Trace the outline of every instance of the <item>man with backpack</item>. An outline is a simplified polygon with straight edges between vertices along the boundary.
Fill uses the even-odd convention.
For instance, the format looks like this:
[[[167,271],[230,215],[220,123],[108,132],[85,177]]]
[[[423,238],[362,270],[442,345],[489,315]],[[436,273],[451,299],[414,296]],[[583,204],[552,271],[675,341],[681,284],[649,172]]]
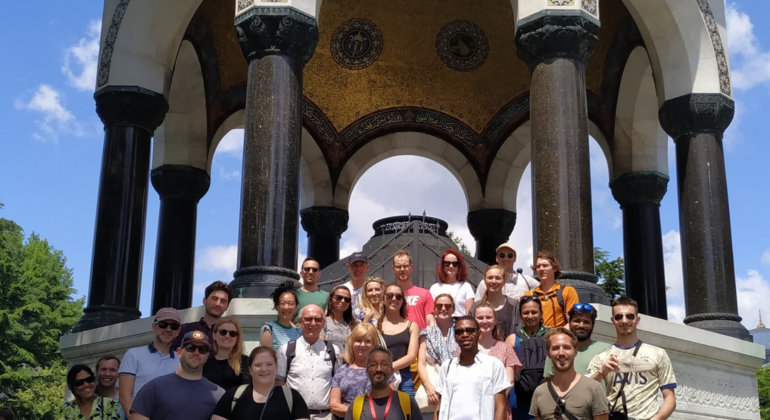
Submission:
[[[392,356],[388,350],[381,346],[377,346],[372,349],[367,358],[366,373],[371,382],[372,390],[370,394],[364,394],[357,397],[346,413],[345,420],[413,420],[413,413],[418,416],[415,420],[420,420],[420,408],[414,398],[401,391],[395,391],[390,388],[390,379],[394,372],[392,364]]]
[[[330,410],[330,396],[331,384],[338,362],[338,357],[340,350],[336,345],[319,339],[320,332],[324,325],[325,320],[322,308],[314,304],[310,304],[301,309],[299,323],[302,329],[302,336],[297,340],[289,342],[281,346],[278,352],[278,362],[276,380],[276,385],[287,385],[298,392],[305,400],[311,420],[331,420],[332,416]]]

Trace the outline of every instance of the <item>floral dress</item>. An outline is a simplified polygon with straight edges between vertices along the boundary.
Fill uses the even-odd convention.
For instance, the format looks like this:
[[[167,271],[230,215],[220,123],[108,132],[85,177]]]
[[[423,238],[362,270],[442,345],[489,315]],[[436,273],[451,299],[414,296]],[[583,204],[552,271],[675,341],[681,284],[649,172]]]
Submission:
[[[95,396],[91,412],[90,420],[121,420],[122,418],[120,405],[116,400],[108,398]],[[73,401],[64,404],[59,414],[56,418],[58,420],[83,419],[79,406]]]

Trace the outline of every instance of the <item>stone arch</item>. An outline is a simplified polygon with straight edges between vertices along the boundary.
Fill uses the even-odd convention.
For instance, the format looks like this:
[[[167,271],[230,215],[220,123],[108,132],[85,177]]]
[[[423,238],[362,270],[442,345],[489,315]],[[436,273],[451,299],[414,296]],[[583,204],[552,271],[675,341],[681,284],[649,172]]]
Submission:
[[[188,165],[206,170],[210,173],[210,162],[208,162],[206,105],[201,67],[195,50],[191,43],[184,41],[179,51],[168,96],[169,108],[163,123],[155,132],[153,147],[153,168],[166,164]]]
[[[646,50],[640,46],[633,50],[626,63],[621,80],[616,111],[614,135],[614,148],[612,152],[612,158],[614,165],[610,166],[610,177],[633,171],[655,171],[668,175],[668,137],[660,125],[658,118],[658,96],[655,92],[655,82],[649,58]]]
[[[244,126],[245,114],[243,109],[240,109],[228,116],[216,129],[208,147],[207,162],[207,170],[210,172],[216,150],[224,136],[233,129],[242,129]]]
[[[694,1],[668,0],[652,2],[647,0],[623,0],[638,26],[644,40],[652,66],[659,105],[667,100],[692,93],[711,93],[720,92],[726,95],[731,95],[726,47],[725,14],[723,2],[719,1],[700,0]]]

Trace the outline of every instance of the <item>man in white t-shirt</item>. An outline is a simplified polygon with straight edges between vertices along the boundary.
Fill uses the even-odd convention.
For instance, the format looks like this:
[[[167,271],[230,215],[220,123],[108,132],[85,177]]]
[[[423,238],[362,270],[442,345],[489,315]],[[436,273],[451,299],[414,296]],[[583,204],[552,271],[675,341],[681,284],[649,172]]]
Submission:
[[[511,385],[508,380],[505,368],[502,362],[496,358],[478,351],[479,324],[473,317],[465,316],[458,319],[455,325],[455,338],[460,349],[460,355],[443,362],[440,370],[438,382],[435,388],[440,397],[433,420],[505,420],[508,414],[507,407],[509,403],[505,392]]]
[[[350,273],[350,280],[343,285],[350,290],[351,296],[351,306],[353,309],[353,315],[357,322],[361,322],[364,317],[364,313],[363,309],[357,307],[360,300],[365,279],[369,266],[367,257],[361,252],[355,252],[348,257],[348,262],[346,265]]]
[[[506,281],[503,287],[502,294],[516,300],[520,299],[528,290],[532,290],[540,286],[540,282],[532,277],[517,273],[514,269],[514,263],[516,262],[517,254],[512,244],[508,243],[503,243],[496,248],[496,259],[497,265],[501,266],[505,272],[506,276]],[[486,286],[484,281],[479,281],[475,297],[475,301],[481,301],[486,291]]]

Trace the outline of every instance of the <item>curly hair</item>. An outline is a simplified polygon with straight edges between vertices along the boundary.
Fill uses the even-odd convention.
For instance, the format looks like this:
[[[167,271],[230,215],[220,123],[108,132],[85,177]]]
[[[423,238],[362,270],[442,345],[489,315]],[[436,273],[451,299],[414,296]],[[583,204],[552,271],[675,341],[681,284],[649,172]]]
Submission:
[[[273,292],[270,296],[274,304],[274,309],[278,309],[280,305],[280,297],[285,293],[290,293],[294,297],[297,307],[299,304],[298,296],[296,291],[297,287],[296,282],[292,280],[287,280],[275,288]]]

